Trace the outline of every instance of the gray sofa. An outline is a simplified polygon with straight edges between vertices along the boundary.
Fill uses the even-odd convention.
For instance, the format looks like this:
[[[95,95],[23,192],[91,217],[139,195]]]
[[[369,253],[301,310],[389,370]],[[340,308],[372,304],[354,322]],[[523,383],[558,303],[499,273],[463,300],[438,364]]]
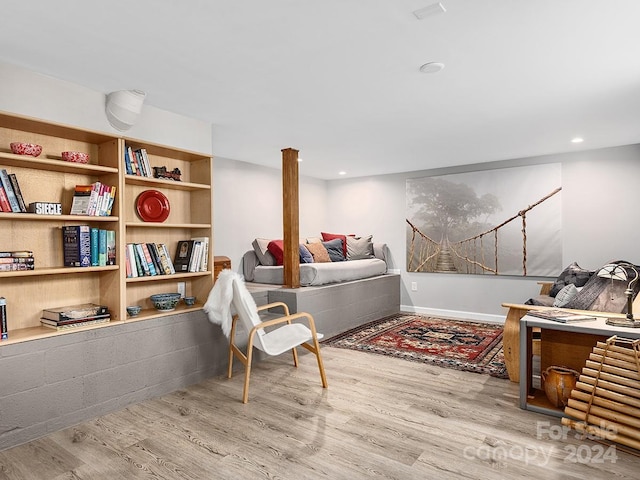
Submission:
[[[388,248],[386,244],[372,242],[373,250],[371,258],[348,259],[343,261],[304,263],[300,263],[300,286],[315,286],[359,280],[385,274],[387,269]],[[245,281],[264,284],[283,285],[283,265],[263,265],[256,252],[260,250],[254,240],[254,249],[246,252],[243,257],[243,272]]]

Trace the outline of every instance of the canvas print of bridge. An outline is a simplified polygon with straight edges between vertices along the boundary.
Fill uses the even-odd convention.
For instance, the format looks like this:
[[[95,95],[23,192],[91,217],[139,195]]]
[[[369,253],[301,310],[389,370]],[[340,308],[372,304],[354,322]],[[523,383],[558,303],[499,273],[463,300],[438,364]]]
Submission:
[[[464,274],[536,276],[556,276],[562,268],[561,163],[548,164],[480,171],[457,174],[409,179],[406,184],[407,272],[455,273]]]

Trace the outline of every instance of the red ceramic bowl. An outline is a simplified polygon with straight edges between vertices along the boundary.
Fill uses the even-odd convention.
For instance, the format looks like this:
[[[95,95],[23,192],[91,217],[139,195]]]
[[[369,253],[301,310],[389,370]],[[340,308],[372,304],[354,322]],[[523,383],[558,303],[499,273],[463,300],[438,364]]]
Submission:
[[[11,150],[14,154],[23,155],[28,155],[36,157],[40,155],[42,151],[42,147],[39,145],[29,143],[15,142],[11,142],[10,145]]]
[[[85,164],[89,162],[89,154],[81,152],[70,151],[66,151],[61,154],[63,160],[70,162],[79,163],[83,163]]]

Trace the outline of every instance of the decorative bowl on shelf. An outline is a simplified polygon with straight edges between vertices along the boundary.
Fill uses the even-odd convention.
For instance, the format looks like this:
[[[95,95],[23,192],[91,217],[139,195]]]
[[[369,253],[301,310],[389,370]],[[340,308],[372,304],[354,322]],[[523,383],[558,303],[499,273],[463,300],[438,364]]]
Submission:
[[[173,311],[181,297],[181,293],[164,293],[160,294],[156,294],[149,296],[154,306],[158,311],[165,312]]]
[[[27,155],[37,157],[41,154],[42,150],[42,146],[35,144],[19,142],[11,142],[10,145],[11,150],[14,154],[23,155]]]
[[[185,296],[183,299],[184,303],[188,306],[192,306],[194,305],[196,301],[196,297],[194,296]]]
[[[89,161],[89,154],[83,152],[71,151],[62,152],[61,156],[64,161],[70,162],[87,164]]]
[[[137,316],[141,311],[142,307],[138,305],[134,305],[132,306],[128,306],[127,305],[126,310],[129,316]]]

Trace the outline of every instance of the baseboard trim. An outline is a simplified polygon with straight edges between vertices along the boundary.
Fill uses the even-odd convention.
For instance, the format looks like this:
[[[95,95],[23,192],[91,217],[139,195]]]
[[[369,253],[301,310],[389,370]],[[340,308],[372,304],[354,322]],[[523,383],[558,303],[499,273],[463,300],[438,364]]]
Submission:
[[[405,305],[400,305],[401,311],[448,318],[463,320],[471,320],[492,323],[497,323],[504,324],[505,320],[505,316],[478,313],[476,312],[470,312],[420,307]]]

